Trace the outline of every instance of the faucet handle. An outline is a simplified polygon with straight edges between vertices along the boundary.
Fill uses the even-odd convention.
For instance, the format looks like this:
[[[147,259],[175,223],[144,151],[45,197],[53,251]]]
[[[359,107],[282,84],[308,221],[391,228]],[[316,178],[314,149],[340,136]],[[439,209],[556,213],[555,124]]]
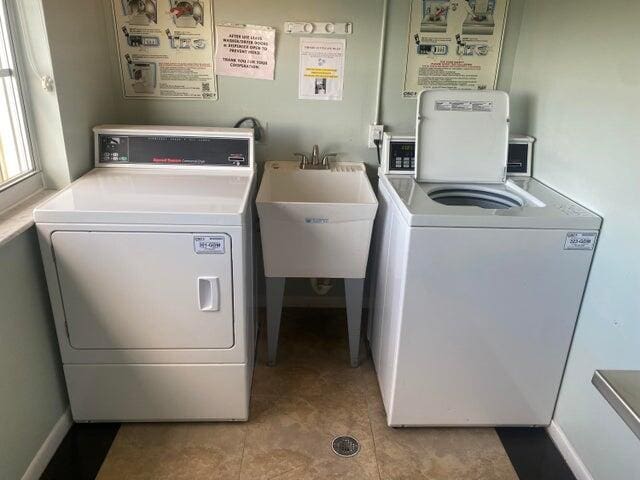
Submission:
[[[304,169],[308,166],[308,158],[306,154],[302,153],[294,153],[294,156],[300,157],[300,161],[299,168]]]
[[[324,154],[322,161],[322,166],[328,169],[329,167],[329,162],[330,158],[334,158],[337,157],[338,154],[334,153]]]

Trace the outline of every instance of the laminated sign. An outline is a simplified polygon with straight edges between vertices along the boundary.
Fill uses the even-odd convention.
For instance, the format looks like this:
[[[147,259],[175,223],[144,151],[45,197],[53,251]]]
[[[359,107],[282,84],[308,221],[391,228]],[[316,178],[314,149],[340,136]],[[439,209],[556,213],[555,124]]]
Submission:
[[[405,79],[403,97],[414,98],[423,89],[453,89],[457,90],[494,89],[496,85],[502,45],[504,28],[509,0],[411,0],[411,8]]]
[[[127,98],[201,99],[208,100],[217,100],[217,87],[214,73],[213,56],[214,49],[212,0],[112,0],[115,30],[124,94]]]
[[[275,29],[271,27],[266,27],[250,25],[236,25],[225,24],[216,26],[217,47],[215,58],[217,75],[241,77],[270,80],[274,80],[275,60]]]
[[[299,92],[299,99],[314,100],[342,100],[343,95],[344,73],[346,43],[345,39],[328,39],[300,38]]]

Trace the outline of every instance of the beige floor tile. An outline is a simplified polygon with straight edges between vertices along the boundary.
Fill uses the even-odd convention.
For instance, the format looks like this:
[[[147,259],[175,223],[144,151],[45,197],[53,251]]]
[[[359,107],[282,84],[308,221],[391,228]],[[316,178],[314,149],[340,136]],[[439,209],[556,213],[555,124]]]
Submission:
[[[360,368],[350,367],[345,315],[338,310],[321,310],[305,314],[308,310],[286,310],[282,323],[277,363],[274,367],[267,367],[266,362],[266,328],[262,328],[259,340],[258,357],[255,370],[252,391],[253,395],[274,395],[285,396],[298,395],[313,396],[331,393],[346,395],[363,394],[362,373]],[[366,351],[363,346],[362,353],[363,361],[366,362]]]
[[[136,480],[190,479],[297,480],[335,479],[364,480],[518,480],[495,431],[491,429],[394,429],[388,428],[373,363],[363,354],[361,367],[354,369],[349,366],[346,319],[341,311],[292,309],[286,311],[282,326],[277,367],[266,367],[266,335],[263,327],[259,341],[259,354],[254,376],[251,417],[247,424],[150,424],[126,425],[122,427],[99,474],[99,480],[127,479]],[[353,459],[340,458],[330,450],[333,437],[346,434],[355,436],[361,442],[361,452]]]
[[[329,369],[320,364],[305,364],[296,365],[288,363],[283,363],[272,367],[261,365],[256,366],[254,373],[253,388],[254,395],[268,395],[291,396],[301,395],[310,396],[326,395],[328,393],[338,393],[344,395],[364,395],[361,379],[362,375],[359,370],[348,367]]]
[[[366,411],[366,403],[363,395],[352,398],[346,396],[329,395],[322,397],[290,397],[254,396],[251,418],[247,433],[242,468],[241,479],[253,480],[260,479],[378,479],[378,473],[369,421]],[[331,451],[331,441],[337,436],[346,434],[355,436],[361,444],[361,452],[353,458],[340,458]]]
[[[387,426],[383,404],[379,393],[369,394],[367,398],[376,451],[376,456],[382,480],[519,480],[494,428],[392,428]]]
[[[122,426],[98,475],[98,480],[139,480],[188,479],[192,480],[207,479],[237,479],[239,475],[246,428],[246,424],[235,424],[220,423],[216,424],[128,424]]]
[[[349,356],[346,314],[338,309],[318,309],[314,310],[294,309],[288,309],[283,316],[279,338],[279,344],[277,360],[277,365],[305,365],[310,364],[321,365],[327,368],[332,367],[349,366]],[[266,341],[266,326],[263,318],[258,347],[258,365],[266,365],[267,356]],[[364,348],[361,355],[364,359]]]
[[[361,388],[365,393],[369,402],[369,397],[377,402],[381,402],[381,394],[375,369],[371,358],[369,357],[364,359],[359,368],[361,377],[360,380],[362,386]]]

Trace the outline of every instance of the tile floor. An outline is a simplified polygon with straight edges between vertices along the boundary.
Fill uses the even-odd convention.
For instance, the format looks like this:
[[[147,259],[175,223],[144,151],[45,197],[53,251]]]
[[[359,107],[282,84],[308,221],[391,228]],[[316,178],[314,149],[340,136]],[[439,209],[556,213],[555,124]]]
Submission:
[[[141,479],[351,479],[418,480],[471,479],[518,480],[517,475],[494,429],[392,429],[387,426],[374,371],[370,360],[364,353],[361,368],[349,368],[345,316],[342,310],[287,310],[283,320],[277,367],[267,367],[264,327],[261,331],[253,388],[250,422],[234,424],[128,424],[121,427],[98,474],[98,480]],[[330,446],[333,437],[346,434],[354,436],[361,442],[361,452],[353,458],[340,458],[332,453]]]

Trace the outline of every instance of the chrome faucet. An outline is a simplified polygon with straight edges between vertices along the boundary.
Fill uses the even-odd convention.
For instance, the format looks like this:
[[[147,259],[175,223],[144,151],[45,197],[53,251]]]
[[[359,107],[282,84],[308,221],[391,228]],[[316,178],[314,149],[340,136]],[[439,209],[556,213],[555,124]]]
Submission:
[[[310,161],[306,154],[302,153],[294,153],[294,155],[300,157],[300,161],[299,166],[300,169],[319,169],[330,170],[330,158],[338,156],[334,153],[326,154],[320,159],[321,155],[320,154],[319,146],[317,144],[313,146],[311,157]]]
[[[319,155],[320,157],[319,148],[319,147],[316,143],[313,147],[312,151],[311,162],[312,166],[316,167],[315,166],[319,165],[320,161]]]

